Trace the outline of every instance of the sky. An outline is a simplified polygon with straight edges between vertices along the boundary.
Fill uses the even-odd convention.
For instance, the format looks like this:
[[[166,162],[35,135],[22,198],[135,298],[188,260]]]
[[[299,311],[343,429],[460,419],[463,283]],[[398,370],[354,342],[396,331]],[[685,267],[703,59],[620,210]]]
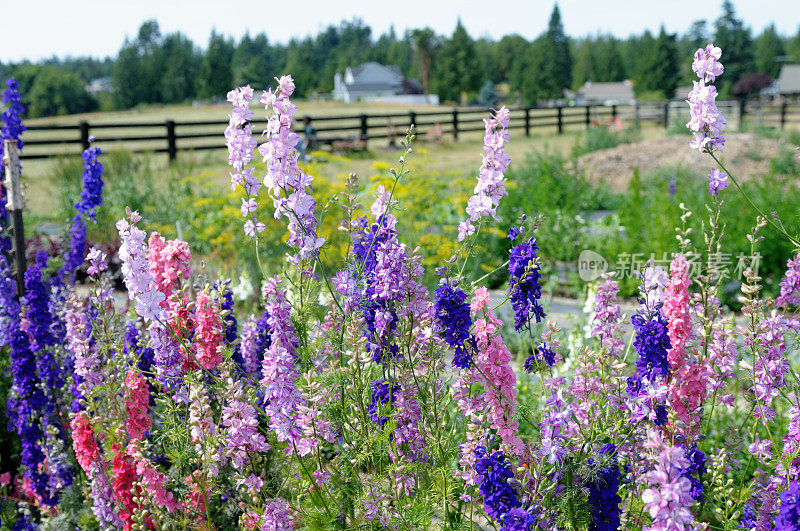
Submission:
[[[15,62],[25,59],[36,60],[53,56],[115,56],[127,36],[135,36],[142,21],[157,18],[163,34],[179,30],[204,48],[212,29],[238,38],[249,30],[252,35],[264,31],[272,42],[287,42],[290,38],[312,35],[329,24],[360,16],[372,29],[374,38],[393,24],[399,35],[407,28],[429,26],[441,34],[451,35],[459,15],[471,36],[497,38],[516,32],[530,39],[545,31],[554,0],[403,0],[397,1],[315,0],[236,2],[220,0],[33,0],[22,1],[3,0],[0,4],[4,21],[0,34],[0,62]],[[656,32],[663,22],[668,31],[682,33],[697,19],[715,20],[720,14],[721,0],[559,0],[565,31],[573,37],[607,31],[622,37],[649,29]],[[800,0],[734,0],[738,16],[757,33],[773,21],[782,35],[795,35],[800,25]]]

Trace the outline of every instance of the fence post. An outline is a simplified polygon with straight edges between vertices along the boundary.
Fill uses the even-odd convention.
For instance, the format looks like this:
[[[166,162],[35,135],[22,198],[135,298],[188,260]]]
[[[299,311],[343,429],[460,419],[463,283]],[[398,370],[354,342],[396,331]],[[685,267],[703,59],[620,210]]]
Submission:
[[[557,130],[558,134],[562,134],[563,132],[563,107],[560,105],[558,105],[557,110]]]
[[[528,137],[530,136],[530,107],[525,107],[524,112],[524,120],[525,136]]]
[[[82,149],[85,150],[89,148],[90,144],[89,138],[90,136],[90,127],[89,123],[85,121],[81,121],[79,124],[80,137],[80,141],[82,145]]]
[[[740,101],[739,99],[739,122],[738,127],[741,132],[746,113],[745,104],[745,99],[741,99]]]
[[[615,120],[616,120],[617,116],[617,106],[616,104],[612,104],[612,115],[612,119]]]
[[[360,116],[360,138],[364,143],[366,148],[368,138],[368,116],[363,113]]]
[[[409,111],[409,128],[413,125],[416,129],[417,116],[416,112],[412,111]]]
[[[591,117],[590,112],[591,106],[587,104],[585,108],[585,121],[587,130],[590,127],[591,123]]]
[[[15,260],[17,291],[19,298],[24,294],[24,276],[26,268],[25,242],[22,210],[23,206],[20,182],[20,166],[17,140],[5,140],[3,162],[5,169],[5,177],[4,184],[6,188],[6,195],[7,199],[6,208],[7,213],[11,219],[11,229],[13,234],[12,243],[12,251]]]
[[[453,133],[453,137],[454,141],[458,141],[458,110],[454,108],[453,111],[452,115]]]
[[[781,130],[785,128],[786,119],[787,103],[784,101],[781,106],[780,117],[780,124]]]
[[[639,102],[635,100],[634,105],[634,127],[638,129],[640,125],[639,106]]]
[[[166,124],[167,138],[167,145],[169,160],[171,164],[176,158],[177,152],[176,140],[175,127],[175,122],[172,120],[167,120],[165,126]]]
[[[669,112],[670,102],[668,101],[664,104],[663,119],[663,127],[668,130],[669,124]]]

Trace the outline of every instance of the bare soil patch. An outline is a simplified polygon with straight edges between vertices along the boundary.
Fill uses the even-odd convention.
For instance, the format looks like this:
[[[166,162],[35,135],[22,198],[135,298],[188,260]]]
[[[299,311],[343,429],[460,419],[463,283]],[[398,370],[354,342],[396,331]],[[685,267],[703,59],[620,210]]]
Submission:
[[[655,167],[674,166],[682,166],[695,169],[701,177],[706,175],[714,163],[710,156],[689,148],[689,135],[673,135],[620,146],[583,155],[578,160],[578,166],[590,182],[608,184],[615,192],[625,192],[636,168],[643,172]],[[722,161],[734,175],[744,180],[755,178],[768,172],[771,158],[776,156],[779,144],[776,140],[765,138],[752,133],[732,133],[726,136],[726,146],[722,156]]]

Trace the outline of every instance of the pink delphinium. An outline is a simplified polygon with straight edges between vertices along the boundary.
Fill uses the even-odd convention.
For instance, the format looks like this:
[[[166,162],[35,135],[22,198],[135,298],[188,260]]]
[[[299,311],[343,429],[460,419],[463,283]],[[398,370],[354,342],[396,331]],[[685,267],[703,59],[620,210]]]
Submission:
[[[127,390],[127,396],[125,404],[126,414],[127,412],[126,425],[128,434],[131,439],[139,439],[143,437],[145,432],[152,427],[152,419],[148,413],[149,403],[149,389],[146,377],[134,370],[130,368],[125,379],[125,383]]]
[[[297,249],[297,255],[289,257],[291,262],[296,263],[303,259],[314,258],[325,240],[317,235],[316,201],[310,194],[313,177],[305,173],[297,164],[298,153],[295,147],[300,140],[298,135],[292,131],[293,116],[297,107],[288,100],[295,88],[291,76],[283,76],[278,81],[278,86],[274,93],[271,89],[263,93],[261,100],[268,112],[272,109],[273,113],[269,118],[265,134],[269,140],[258,148],[268,169],[264,182],[272,198],[275,211],[275,218],[288,217],[288,227],[290,234],[287,244]]]
[[[502,107],[491,116],[484,119],[485,126],[484,149],[483,162],[478,172],[477,183],[473,191],[474,195],[469,199],[466,209],[468,218],[458,225],[458,240],[462,241],[468,236],[474,234],[477,227],[473,224],[487,217],[496,218],[496,209],[501,198],[507,194],[504,176],[510,162],[510,158],[505,152],[505,144],[510,141],[508,127],[510,119],[510,112],[506,107]]]
[[[76,458],[81,466],[88,474],[94,469],[98,455],[98,447],[95,438],[93,427],[86,413],[80,412],[70,421],[70,427],[72,430],[72,443]]]
[[[716,103],[717,91],[715,86],[706,83],[713,83],[716,77],[722,74],[723,68],[719,60],[721,53],[720,49],[710,44],[705,48],[697,50],[692,67],[694,72],[698,74],[700,80],[694,82],[694,86],[687,99],[690,109],[690,120],[686,126],[693,132],[695,139],[689,143],[691,147],[698,150],[710,152],[716,148],[721,149],[724,145],[725,140],[722,134],[727,122],[718,109]]]
[[[687,426],[685,435],[697,434],[702,413],[698,410],[706,399],[707,393],[708,370],[705,365],[692,356],[687,356],[686,347],[692,336],[692,320],[690,310],[690,295],[688,289],[691,283],[689,276],[690,266],[684,255],[677,255],[673,260],[670,267],[670,278],[665,297],[663,310],[668,320],[668,330],[671,347],[667,355],[673,375],[669,385],[670,403],[680,421]]]
[[[208,370],[214,369],[223,359],[221,354],[223,325],[219,315],[220,310],[218,304],[211,300],[206,290],[202,290],[196,297],[195,312],[196,327],[194,336],[195,340],[197,362],[203,367]]]
[[[152,232],[148,241],[148,257],[150,272],[156,283],[156,289],[164,295],[165,299],[161,304],[162,308],[167,309],[171,307],[170,300],[180,278],[187,280],[192,272],[189,266],[192,256],[187,242],[179,240],[166,240],[157,232]]]
[[[500,332],[504,323],[496,317],[489,303],[488,292],[484,286],[476,290],[472,301],[471,310],[474,321],[474,332],[478,350],[476,362],[482,374],[481,378],[485,386],[484,399],[488,404],[490,425],[515,455],[522,455],[524,448],[522,441],[517,437],[518,423],[514,418],[517,407],[516,375],[510,365],[511,355],[504,343]]]
[[[775,302],[777,306],[800,306],[800,253],[787,262],[787,270],[785,276],[782,280],[780,285],[781,289],[780,295]]]
[[[155,504],[165,509],[171,514],[183,506],[176,499],[174,494],[166,489],[167,477],[154,466],[153,463],[142,454],[141,441],[136,439],[131,445],[129,451],[133,458],[139,485],[143,488],[143,492],[155,502]]]

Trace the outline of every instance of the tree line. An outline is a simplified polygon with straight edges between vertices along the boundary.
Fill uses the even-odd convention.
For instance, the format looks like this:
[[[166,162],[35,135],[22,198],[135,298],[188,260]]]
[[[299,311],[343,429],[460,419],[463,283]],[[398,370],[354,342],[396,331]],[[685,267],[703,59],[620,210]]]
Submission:
[[[316,35],[281,43],[271,42],[265,33],[246,34],[237,41],[213,30],[204,50],[179,31],[163,35],[156,20],[144,21],[135,37],[125,41],[116,58],[82,58],[50,59],[38,63],[0,64],[0,77],[16,76],[31,116],[75,113],[100,109],[127,109],[143,104],[162,104],[221,99],[232,87],[248,83],[257,88],[269,86],[275,76],[290,72],[296,80],[298,96],[305,97],[332,91],[335,72],[369,61],[399,65],[406,77],[419,79],[426,91],[438,94],[442,102],[474,102],[502,83],[514,101],[531,105],[563,97],[564,88],[578,89],[587,81],[602,82],[632,80],[639,99],[672,99],[678,86],[689,86],[693,78],[689,58],[693,51],[711,40],[723,49],[726,74],[719,84],[722,97],[729,97],[736,82],[751,73],[762,72],[776,78],[784,61],[800,63],[800,28],[795,36],[781,36],[771,24],[756,36],[737,14],[731,0],[724,0],[720,16],[715,21],[696,20],[683,35],[670,33],[662,26],[656,34],[649,31],[623,38],[606,33],[574,38],[565,33],[558,5],[554,5],[546,31],[531,41],[515,33],[496,40],[472,37],[459,19],[452,35],[440,35],[428,27],[408,30],[401,36],[392,28],[375,38],[370,27],[358,18],[329,26]],[[109,93],[89,94],[85,87],[91,80],[110,76],[113,88]]]

